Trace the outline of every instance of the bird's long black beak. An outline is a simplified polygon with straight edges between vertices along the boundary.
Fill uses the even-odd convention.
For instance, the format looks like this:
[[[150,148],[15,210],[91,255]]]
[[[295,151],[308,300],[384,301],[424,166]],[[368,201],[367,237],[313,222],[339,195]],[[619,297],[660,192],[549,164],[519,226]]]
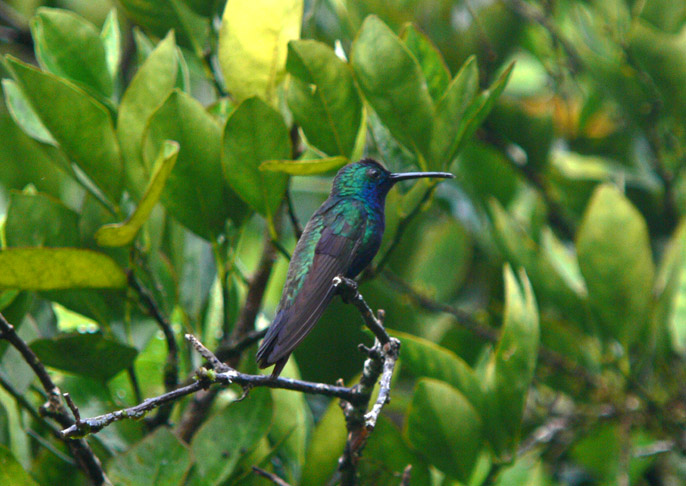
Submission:
[[[404,173],[392,173],[390,176],[390,180],[394,182],[405,180],[421,178],[452,178],[456,177],[453,174],[445,172],[406,172]]]

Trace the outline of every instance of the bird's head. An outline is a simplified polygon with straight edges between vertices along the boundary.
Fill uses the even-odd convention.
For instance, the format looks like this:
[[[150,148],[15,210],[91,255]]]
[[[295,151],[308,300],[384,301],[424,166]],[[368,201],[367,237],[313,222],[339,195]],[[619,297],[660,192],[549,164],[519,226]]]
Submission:
[[[445,178],[454,178],[453,174],[442,172],[422,172],[392,173],[375,160],[371,159],[364,159],[358,162],[347,165],[339,170],[333,182],[332,196],[347,197],[360,197],[369,201],[379,200],[383,201],[389,190],[399,181],[426,177]]]

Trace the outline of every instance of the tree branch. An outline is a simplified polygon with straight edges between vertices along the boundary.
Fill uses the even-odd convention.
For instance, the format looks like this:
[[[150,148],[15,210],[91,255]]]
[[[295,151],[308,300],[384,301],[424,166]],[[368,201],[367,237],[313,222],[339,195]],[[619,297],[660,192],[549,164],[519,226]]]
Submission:
[[[498,134],[490,130],[480,130],[480,134],[483,141],[493,145],[503,156],[508,161],[510,166],[533,186],[545,203],[548,210],[548,216],[551,226],[555,228],[567,239],[573,240],[576,231],[575,224],[567,215],[564,208],[556,199],[553,195],[548,182],[542,174],[538,172],[529,164],[520,164],[511,156],[507,149],[507,142]]]
[[[61,439],[60,430],[51,422],[47,421],[31,403],[27,400],[25,396],[16,389],[5,377],[1,372],[0,375],[0,386],[8,392],[14,399],[19,406],[25,410],[38,422],[42,424],[57,438]]]
[[[218,348],[215,356],[222,362],[234,357],[238,356],[246,349],[256,343],[265,336],[268,328],[265,328],[260,330],[252,331],[247,334],[237,341],[228,341]]]
[[[286,190],[286,199],[288,215],[292,225],[296,240],[299,240],[303,232],[303,228],[299,221],[295,212],[290,189],[290,182]]]
[[[264,246],[260,260],[257,269],[252,277],[245,303],[238,320],[234,328],[230,339],[233,341],[238,341],[255,329],[256,320],[276,258],[276,249],[271,243],[271,238],[267,232],[264,239]],[[217,352],[221,352],[222,346],[221,344]]]
[[[582,65],[581,58],[573,44],[564,37],[555,24],[548,19],[545,14],[529,3],[522,0],[506,0],[504,3],[508,5],[516,14],[529,21],[537,23],[545,29],[550,34],[551,38],[561,46],[569,58],[569,67],[571,72],[574,73],[578,71]]]
[[[252,468],[253,472],[269,480],[273,483],[278,486],[291,486],[286,481],[274,474],[264,470],[258,467],[253,465]]]
[[[402,476],[400,486],[410,486],[411,475],[412,465],[408,464],[405,468]]]
[[[164,380],[165,390],[170,391],[176,388],[178,384],[179,367],[178,360],[179,350],[171,323],[166,318],[150,291],[143,286],[138,280],[132,270],[128,272],[128,281],[130,286],[138,295],[141,302],[145,308],[158,324],[164,335],[167,348],[167,358],[164,369]],[[165,407],[160,409],[158,415],[152,420],[147,423],[152,428],[167,422],[171,414],[171,407]]]
[[[253,375],[242,373],[221,362],[192,335],[186,335],[187,340],[212,364],[217,365],[220,369],[212,369],[200,368],[196,371],[196,381],[156,397],[147,399],[138,405],[83,420],[68,427],[61,431],[62,437],[82,437],[98,432],[112,423],[126,419],[137,419],[142,417],[148,412],[164,405],[172,403],[188,395],[192,394],[216,384],[225,387],[235,384],[250,388],[263,386],[263,387],[284,389],[345,399],[355,404],[369,400],[369,397],[353,388],[304,381],[280,377],[275,379],[268,375]]]
[[[5,339],[20,353],[39,379],[48,396],[48,402],[40,409],[44,414],[54,419],[63,427],[70,427],[74,422],[67,412],[62,402],[62,397],[59,388],[55,385],[44,366],[25,341],[20,338],[11,324],[0,313],[0,339]],[[66,440],[67,444],[80,467],[86,474],[92,483],[98,486],[111,484],[104,471],[101,463],[85,440]]]
[[[376,316],[359,292],[356,281],[338,275],[333,281],[334,286],[347,303],[351,303],[357,307],[366,325],[376,336],[373,348],[359,347],[369,356],[365,361],[360,382],[353,388],[368,398],[364,401],[356,404],[342,398],[340,405],[345,417],[348,436],[343,453],[339,459],[338,468],[343,486],[352,486],[357,484],[357,465],[369,435],[375,427],[379,415],[384,406],[390,401],[390,384],[400,350],[400,341],[389,336],[383,325],[385,313],[380,309]],[[379,394],[370,412],[368,412],[369,403],[374,387],[381,376]]]
[[[271,242],[271,236],[267,230],[264,237],[264,244],[261,257],[256,270],[250,281],[245,302],[232,332],[230,336],[224,335],[215,353],[221,361],[230,360],[229,365],[237,367],[240,357],[240,351],[236,352],[236,343],[240,343],[254,332],[256,318],[259,312],[276,257],[276,251]],[[210,408],[218,389],[214,388],[205,392],[197,394],[183,415],[177,428],[178,436],[188,443],[209,412]],[[278,218],[274,225],[280,225]]]

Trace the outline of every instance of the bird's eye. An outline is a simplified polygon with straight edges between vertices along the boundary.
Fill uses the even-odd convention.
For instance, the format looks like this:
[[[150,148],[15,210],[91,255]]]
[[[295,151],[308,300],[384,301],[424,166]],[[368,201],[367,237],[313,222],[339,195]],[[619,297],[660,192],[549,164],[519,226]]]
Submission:
[[[372,179],[376,179],[380,176],[380,172],[378,169],[374,168],[370,168],[368,169],[367,170],[367,176]]]

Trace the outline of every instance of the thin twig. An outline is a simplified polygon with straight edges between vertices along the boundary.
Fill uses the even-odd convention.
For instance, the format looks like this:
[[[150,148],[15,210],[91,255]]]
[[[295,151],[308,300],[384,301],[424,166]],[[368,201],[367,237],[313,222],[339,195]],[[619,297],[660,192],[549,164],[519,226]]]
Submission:
[[[569,416],[563,417],[553,417],[537,428],[530,434],[530,436],[522,441],[518,449],[517,455],[521,456],[532,450],[540,444],[547,444],[553,441],[558,434],[566,430],[570,427],[573,417]]]
[[[279,253],[285,258],[290,261],[291,257],[290,253],[282,243],[276,239],[272,239],[271,242]]]
[[[55,411],[62,408],[61,395],[59,390],[52,380],[43,364],[27,344],[20,338],[11,324],[0,314],[0,338],[8,341],[21,354],[25,361],[31,368],[38,378],[48,395],[49,407]]]
[[[367,327],[371,330],[382,345],[389,343],[391,339],[383,325],[383,311],[380,311],[379,317],[375,316],[372,310],[358,290],[357,282],[340,275],[333,278],[333,284],[346,302],[351,303],[357,307],[361,314]]]
[[[254,330],[256,318],[259,312],[269,278],[271,274],[276,257],[276,252],[275,248],[271,243],[271,238],[267,232],[265,236],[264,248],[256,271],[251,280],[246,300],[236,325],[233,330],[231,338],[232,341],[238,341]],[[279,222],[275,221],[275,226]]]
[[[5,339],[18,351],[37,376],[48,395],[48,403],[41,409],[50,417],[54,419],[63,427],[70,427],[74,422],[67,412],[62,402],[61,392],[52,380],[44,366],[25,341],[20,338],[11,324],[0,313],[0,339]],[[94,485],[111,485],[98,458],[84,440],[69,440],[65,442],[69,447],[73,456]]]
[[[8,27],[3,27],[0,31],[0,39],[5,39],[12,42],[15,42],[25,47],[32,52],[34,45],[28,23],[19,13],[8,5],[5,1],[0,1],[0,24],[4,24]]]
[[[403,472],[401,481],[399,486],[410,486],[411,475],[412,465],[408,464],[405,468]]]
[[[72,466],[77,466],[76,462],[70,457],[58,449],[51,443],[31,428],[27,428],[26,433],[48,451],[64,462]]]
[[[127,375],[129,376],[129,380],[131,384],[134,395],[135,400],[138,402],[142,401],[142,395],[137,376],[134,368],[135,367],[131,366],[127,368]]]
[[[138,295],[145,308],[158,324],[164,335],[167,347],[167,361],[165,365],[164,382],[167,390],[173,389],[178,383],[178,347],[172,326],[165,316],[149,290],[142,285],[135,276],[133,271],[130,271],[128,275],[129,285]]]
[[[243,351],[256,343],[265,336],[268,328],[249,332],[239,340],[235,342],[227,342],[224,344],[217,350],[216,355],[219,360],[223,362],[234,356],[240,355]]]
[[[570,70],[573,74],[578,71],[582,65],[581,58],[573,44],[565,37],[562,34],[557,27],[546,15],[531,4],[521,0],[506,0],[505,3],[516,13],[525,19],[539,24],[549,33],[553,40],[561,46],[569,58],[570,62]]]
[[[278,486],[291,486],[285,481],[276,475],[258,467],[253,465],[252,468],[253,472],[261,476],[266,478]]]
[[[57,438],[61,438],[60,433],[60,429],[56,427],[53,423],[47,420],[39,412],[25,397],[24,394],[20,393],[5,377],[1,372],[0,375],[0,386],[8,392],[15,400],[18,405],[29,413],[35,420],[43,425]]]
[[[400,347],[400,341],[395,338],[391,338],[389,342],[382,346],[383,369],[379,383],[379,391],[377,399],[372,408],[365,416],[365,426],[370,432],[374,429],[380,413],[383,407],[390,402],[390,393],[391,381],[399,355]]]
[[[576,231],[575,224],[567,215],[564,208],[553,195],[548,182],[541,173],[537,171],[529,164],[519,164],[509,153],[507,147],[507,142],[498,134],[491,130],[480,130],[480,136],[484,141],[494,146],[503,156],[508,161],[510,166],[523,177],[534,187],[545,203],[548,210],[548,216],[551,226],[555,228],[567,239],[573,240]]]
[[[263,387],[284,389],[344,399],[356,404],[364,401],[368,401],[370,397],[352,388],[304,381],[281,377],[273,378],[269,375],[252,375],[239,372],[234,369],[222,364],[226,371],[221,372],[200,368],[196,373],[197,381],[153,398],[146,399],[138,405],[90,418],[82,419],[80,425],[75,424],[61,431],[62,437],[80,437],[95,433],[114,422],[126,419],[137,419],[142,417],[150,411],[216,384],[224,387],[235,384],[245,387]],[[201,345],[196,338],[191,337],[190,341],[195,345],[200,344],[204,350],[203,354],[212,353]],[[215,355],[211,360],[215,364],[217,359]]]
[[[170,391],[177,387],[179,376],[179,361],[178,357],[179,353],[178,347],[172,326],[161,310],[150,291],[143,286],[136,277],[133,271],[128,271],[128,278],[129,285],[138,295],[141,302],[149,313],[158,324],[163,333],[167,347],[167,357],[164,369],[163,378],[166,391]],[[152,420],[148,422],[149,427],[154,428],[160,425],[167,423],[172,411],[170,407],[163,407],[159,411],[156,417]]]
[[[207,348],[194,336],[190,334],[186,334],[185,338],[196,350],[200,355],[208,361],[213,369],[220,372],[228,372],[231,368],[223,362]]]
[[[256,270],[250,281],[245,302],[236,323],[230,336],[223,336],[215,354],[223,361],[230,360],[229,366],[236,367],[240,359],[240,352],[234,352],[234,343],[239,343],[247,336],[254,332],[256,320],[276,258],[276,251],[271,242],[271,237],[268,231],[265,231],[262,254]],[[187,408],[182,417],[177,428],[177,434],[182,440],[189,442],[197,430],[204,421],[218,392],[217,387],[197,394]],[[274,223],[278,230],[280,223],[280,218],[276,218]]]
[[[303,228],[299,221],[295,212],[294,205],[292,200],[292,196],[289,183],[286,192],[286,199],[288,215],[292,225],[296,240],[299,240],[303,232]]]
[[[373,431],[382,408],[390,401],[390,384],[399,353],[400,341],[389,336],[383,325],[385,314],[381,309],[375,315],[360,293],[356,282],[339,275],[332,282],[345,301],[356,306],[360,312],[366,325],[376,336],[374,347],[370,348],[361,345],[360,348],[367,353],[368,357],[365,361],[360,382],[355,386],[355,390],[367,397],[366,401],[355,404],[342,399],[340,405],[345,417],[348,436],[344,450],[338,462],[338,469],[342,486],[353,486],[357,484],[357,465],[370,433]],[[381,376],[379,394],[371,410],[367,413],[371,394]]]

